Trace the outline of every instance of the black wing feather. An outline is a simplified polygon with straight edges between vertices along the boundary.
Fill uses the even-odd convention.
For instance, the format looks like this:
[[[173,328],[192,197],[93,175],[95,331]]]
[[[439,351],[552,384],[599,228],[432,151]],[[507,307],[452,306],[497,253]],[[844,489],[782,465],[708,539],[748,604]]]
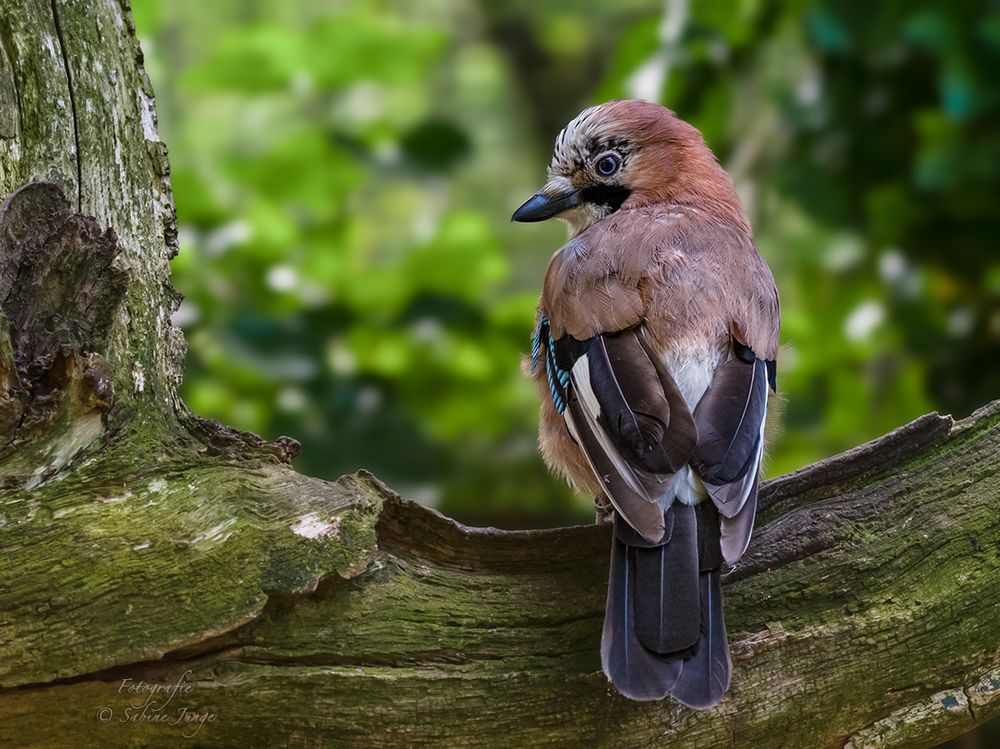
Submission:
[[[549,343],[552,357],[545,362],[557,371],[548,377],[558,404],[564,402],[569,415],[567,425],[584,452],[603,489],[619,512],[649,542],[659,542],[662,534],[662,510],[671,493],[676,472],[688,463],[697,442],[697,434],[693,416],[684,403],[674,382],[641,342],[641,333],[634,329],[580,341],[568,335]]]
[[[586,409],[575,392],[571,392],[568,397],[568,423],[571,427],[571,433],[580,445],[604,491],[611,500],[617,511],[623,515],[629,524],[650,541],[657,542],[662,538],[664,530],[662,507],[649,500],[649,491],[643,481],[645,477],[628,466],[621,468],[601,443]]]
[[[710,484],[724,484],[739,481],[755,463],[759,446],[760,430],[765,414],[767,394],[767,375],[765,362],[755,358],[749,362],[732,352],[727,360],[716,369],[709,387],[695,409],[694,416],[699,435],[694,464],[703,479]]]
[[[759,472],[755,470],[753,474],[753,482],[746,499],[737,513],[730,517],[723,515],[721,519],[721,535],[720,544],[722,556],[725,562],[730,565],[735,565],[746,551],[751,537],[756,514],[757,504]]]
[[[687,463],[697,439],[693,418],[680,396],[672,377],[663,378],[634,329],[619,334],[597,336],[589,352],[590,380],[602,411],[602,422],[630,460],[647,471],[658,473],[675,473]]]
[[[760,359],[750,349],[734,339],[728,357],[715,371],[712,382],[696,408],[694,416],[699,432],[699,441],[692,464],[704,483],[709,495],[722,517],[721,547],[725,563],[736,564],[749,543],[756,511],[758,480],[763,451],[763,434],[767,408],[768,388],[776,383],[774,362]]]

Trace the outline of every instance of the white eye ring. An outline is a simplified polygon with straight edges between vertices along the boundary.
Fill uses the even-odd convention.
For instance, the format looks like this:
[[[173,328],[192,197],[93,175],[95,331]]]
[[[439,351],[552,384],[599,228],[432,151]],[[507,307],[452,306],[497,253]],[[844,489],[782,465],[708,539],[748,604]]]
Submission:
[[[606,177],[614,175],[619,169],[621,165],[620,159],[617,155],[608,153],[604,155],[597,160],[594,167],[596,172],[600,175]]]

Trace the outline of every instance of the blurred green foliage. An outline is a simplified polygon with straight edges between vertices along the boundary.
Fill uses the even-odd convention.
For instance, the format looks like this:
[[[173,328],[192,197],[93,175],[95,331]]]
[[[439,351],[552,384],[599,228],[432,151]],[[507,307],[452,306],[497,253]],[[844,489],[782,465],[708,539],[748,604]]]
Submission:
[[[462,0],[319,2],[315,0],[134,0],[134,14],[158,100],[161,135],[169,146],[182,236],[173,282],[187,298],[176,317],[190,345],[184,397],[197,412],[272,437],[290,433],[305,443],[298,468],[327,478],[367,466],[404,493],[468,521],[535,526],[589,517],[588,504],[548,476],[535,452],[536,399],[518,367],[531,335],[535,300],[549,256],[564,240],[562,226],[510,226],[509,214],[542,180],[553,137],[584,105],[628,95],[659,99],[699,127],[735,179],[753,220],[758,245],[774,269],[783,301],[783,341],[778,387],[786,396],[785,431],[771,452],[769,473],[783,472],[857,444],[934,408],[960,415],[1000,394],[1000,117],[1000,8],[987,2],[807,2],[796,0],[553,2]]]

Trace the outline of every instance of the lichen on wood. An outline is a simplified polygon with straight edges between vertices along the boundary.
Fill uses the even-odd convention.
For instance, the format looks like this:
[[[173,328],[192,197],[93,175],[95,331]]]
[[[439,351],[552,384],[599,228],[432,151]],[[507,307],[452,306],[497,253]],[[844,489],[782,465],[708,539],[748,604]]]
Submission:
[[[168,320],[176,302],[166,265],[177,244],[165,150],[155,131],[155,109],[126,3],[115,0],[11,0],[0,6],[0,261],[0,660],[0,747],[175,746],[264,746],[673,746],[722,747],[931,746],[1000,713],[1000,403],[959,422],[932,413],[871,444],[763,485],[760,528],[743,562],[724,581],[735,669],[731,692],[717,709],[699,714],[668,702],[637,704],[617,696],[599,670],[599,646],[610,538],[608,526],[515,532],[468,528],[403,499],[365,472],[330,483],[297,474],[289,464],[298,448],[293,439],[271,442],[192,415],[176,395],[184,341]],[[185,687],[143,718],[128,688],[140,684]]]

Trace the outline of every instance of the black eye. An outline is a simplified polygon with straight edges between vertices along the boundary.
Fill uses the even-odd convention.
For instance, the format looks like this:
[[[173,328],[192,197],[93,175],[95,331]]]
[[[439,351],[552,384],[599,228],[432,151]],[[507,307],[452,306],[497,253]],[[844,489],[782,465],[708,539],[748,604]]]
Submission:
[[[601,175],[606,177],[615,174],[619,169],[621,164],[620,159],[615,155],[609,154],[600,158],[596,163],[596,171]]]

